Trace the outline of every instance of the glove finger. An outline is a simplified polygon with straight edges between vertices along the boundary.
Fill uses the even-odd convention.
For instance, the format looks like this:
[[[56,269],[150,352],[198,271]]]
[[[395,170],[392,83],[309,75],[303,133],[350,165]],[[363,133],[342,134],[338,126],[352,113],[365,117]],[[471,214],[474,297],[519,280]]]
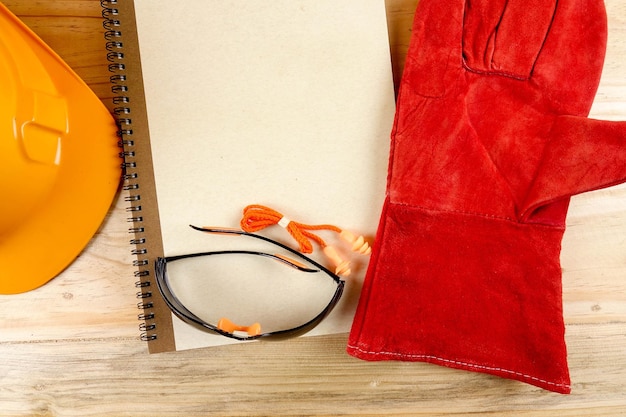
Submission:
[[[557,118],[552,129],[549,143],[546,148],[534,181],[520,213],[523,220],[530,221],[545,205],[577,194],[618,184],[626,181],[626,122],[611,122],[572,116],[562,116]]]
[[[475,1],[469,0],[466,2],[463,26],[463,56],[467,66],[471,68],[482,72],[490,70],[493,54],[495,49],[496,33],[503,15],[503,12],[506,7],[507,0],[483,1]]]
[[[522,79],[529,78],[552,22],[556,7],[556,0],[468,0],[466,3],[463,33],[463,55],[466,65],[472,70],[483,73],[494,73]]]
[[[556,113],[560,114],[587,115],[600,79],[605,51],[607,34],[606,13],[603,0],[559,0],[553,23],[541,53],[536,62],[532,77],[534,83],[538,85],[545,93]]]
[[[403,74],[403,80],[405,84],[409,84],[420,94],[431,97],[441,96],[444,92],[446,86],[457,79],[461,68],[461,48],[462,26],[465,0],[419,0],[412,29],[412,35]]]

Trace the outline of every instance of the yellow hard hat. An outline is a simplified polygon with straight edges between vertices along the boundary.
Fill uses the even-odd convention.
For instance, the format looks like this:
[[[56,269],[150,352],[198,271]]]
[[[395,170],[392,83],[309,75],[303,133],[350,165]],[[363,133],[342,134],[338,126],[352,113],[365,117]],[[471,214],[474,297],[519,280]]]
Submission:
[[[103,220],[111,204],[120,181],[121,167],[115,121],[104,105],[70,67],[4,6],[0,3],[0,288],[0,294],[20,293],[39,287],[57,275],[75,259],[87,244]]]

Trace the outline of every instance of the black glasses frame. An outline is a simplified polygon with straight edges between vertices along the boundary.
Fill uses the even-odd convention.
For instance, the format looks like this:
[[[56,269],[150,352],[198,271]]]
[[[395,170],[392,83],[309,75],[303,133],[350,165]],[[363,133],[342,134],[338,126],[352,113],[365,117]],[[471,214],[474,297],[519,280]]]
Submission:
[[[345,282],[334,273],[316,261],[293,249],[279,242],[264,236],[250,233],[237,229],[205,228],[189,225],[194,229],[202,232],[218,234],[226,234],[242,236],[246,236],[267,242],[283,249],[314,266],[334,280],[337,285],[335,292],[328,305],[315,317],[302,325],[292,328],[269,332],[265,332],[255,335],[244,335],[235,332],[231,333],[203,320],[186,308],[183,304],[172,292],[167,272],[167,263],[182,259],[205,256],[224,254],[244,254],[268,257],[287,264],[304,272],[319,272],[316,270],[310,269],[279,256],[261,251],[239,250],[228,250],[204,252],[157,258],[155,265],[155,275],[158,288],[166,304],[175,315],[185,322],[203,330],[208,331],[241,341],[260,339],[281,339],[298,336],[311,330],[319,324],[333,309],[339,301],[343,293]]]

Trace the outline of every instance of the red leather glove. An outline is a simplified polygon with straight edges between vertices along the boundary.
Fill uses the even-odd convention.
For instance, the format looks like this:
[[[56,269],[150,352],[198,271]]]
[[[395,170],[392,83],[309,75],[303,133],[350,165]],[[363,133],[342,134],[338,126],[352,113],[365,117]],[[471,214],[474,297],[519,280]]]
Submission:
[[[586,119],[600,78],[606,42],[606,18],[603,0],[421,0],[417,9],[409,51],[399,93],[396,118],[393,130],[387,193],[372,258],[349,339],[348,353],[363,359],[423,361],[515,379],[561,393],[570,393],[562,310],[560,252],[569,196],[626,181],[626,124]]]

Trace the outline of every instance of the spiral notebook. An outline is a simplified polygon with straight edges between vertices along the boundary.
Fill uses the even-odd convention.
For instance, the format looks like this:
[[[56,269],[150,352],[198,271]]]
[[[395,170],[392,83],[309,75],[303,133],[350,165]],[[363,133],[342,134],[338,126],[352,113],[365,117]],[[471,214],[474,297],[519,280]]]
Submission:
[[[132,239],[141,334],[151,353],[227,344],[230,339],[193,328],[171,314],[154,283],[154,261],[160,256],[219,249],[224,241],[193,231],[188,224],[237,227],[244,205],[265,204],[303,222],[336,224],[371,238],[375,232],[385,191],[389,139],[395,104],[384,0],[181,0],[173,2],[154,2],[146,0],[103,0],[105,34],[115,109],[125,154],[125,188],[128,192],[128,223]],[[355,265],[339,305],[310,335],[348,332],[368,260]],[[274,239],[291,244],[284,230],[274,230]]]

